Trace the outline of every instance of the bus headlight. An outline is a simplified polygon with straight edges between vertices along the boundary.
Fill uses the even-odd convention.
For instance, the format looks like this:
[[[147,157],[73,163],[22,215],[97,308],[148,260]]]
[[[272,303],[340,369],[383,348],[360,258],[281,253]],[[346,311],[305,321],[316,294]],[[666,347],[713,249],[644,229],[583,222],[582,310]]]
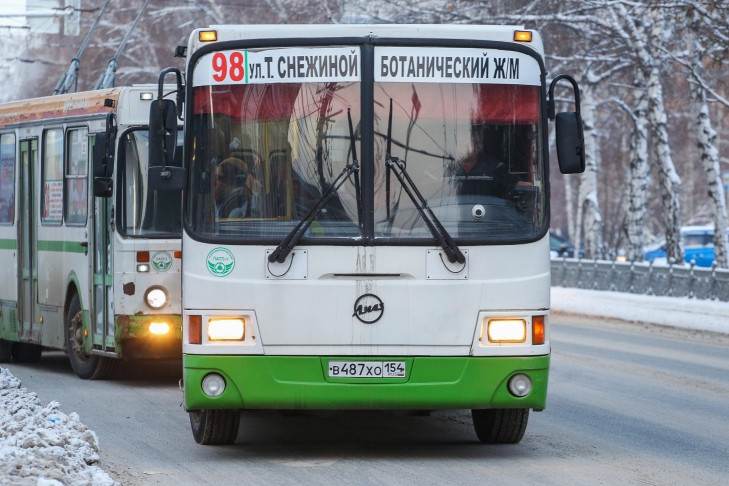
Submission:
[[[245,320],[242,318],[212,318],[208,321],[207,332],[209,341],[239,341],[245,339]]]
[[[526,321],[522,319],[490,319],[487,324],[487,337],[489,342],[496,343],[518,343],[525,342],[526,338]]]
[[[145,298],[147,305],[154,309],[159,309],[165,305],[167,301],[167,295],[164,289],[160,287],[151,287],[146,291]]]

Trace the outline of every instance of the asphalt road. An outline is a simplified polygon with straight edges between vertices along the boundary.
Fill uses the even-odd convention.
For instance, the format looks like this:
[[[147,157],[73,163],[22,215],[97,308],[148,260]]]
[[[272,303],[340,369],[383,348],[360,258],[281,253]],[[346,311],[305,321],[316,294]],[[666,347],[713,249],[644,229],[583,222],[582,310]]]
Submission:
[[[428,417],[383,412],[294,414],[254,413],[243,416],[236,446],[200,446],[194,442],[178,388],[180,362],[150,363],[136,366],[116,381],[82,381],[74,376],[63,354],[45,353],[40,363],[32,365],[5,364],[27,389],[36,392],[43,403],[58,400],[64,413],[78,412],[83,423],[98,433],[103,468],[122,485],[321,484],[375,485],[386,484],[636,484],[727,484],[729,466],[729,337],[695,332],[553,316],[552,337],[553,356],[547,410],[532,414],[524,439],[519,445],[487,446],[478,443],[467,411],[434,412]]]

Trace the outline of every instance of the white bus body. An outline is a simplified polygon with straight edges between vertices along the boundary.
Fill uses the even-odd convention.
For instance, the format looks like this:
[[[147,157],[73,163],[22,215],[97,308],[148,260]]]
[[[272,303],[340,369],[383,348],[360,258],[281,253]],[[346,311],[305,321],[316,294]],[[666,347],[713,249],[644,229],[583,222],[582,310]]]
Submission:
[[[1,154],[0,195],[4,212],[0,216],[0,308],[0,360],[34,361],[40,358],[42,347],[67,350],[74,371],[83,378],[108,377],[121,359],[168,358],[181,356],[180,277],[181,270],[179,192],[149,191],[147,185],[148,130],[149,108],[157,86],[135,86],[33,99],[0,105],[0,130]],[[96,147],[97,141],[108,139],[110,152],[109,174],[95,174],[95,153],[104,155],[104,147]],[[111,197],[95,197],[95,186],[111,185]]]
[[[183,365],[184,395],[195,439],[202,443],[231,443],[236,437],[240,409],[471,409],[479,438],[486,442],[519,442],[526,426],[529,410],[545,407],[550,352],[549,331],[549,292],[547,94],[542,42],[537,33],[517,27],[458,25],[246,25],[194,30],[188,43],[184,106],[185,119],[184,164],[187,176],[183,213]],[[226,210],[231,200],[239,207],[234,215]],[[579,116],[568,116],[568,123],[578,127]],[[580,139],[576,128],[567,145]]]

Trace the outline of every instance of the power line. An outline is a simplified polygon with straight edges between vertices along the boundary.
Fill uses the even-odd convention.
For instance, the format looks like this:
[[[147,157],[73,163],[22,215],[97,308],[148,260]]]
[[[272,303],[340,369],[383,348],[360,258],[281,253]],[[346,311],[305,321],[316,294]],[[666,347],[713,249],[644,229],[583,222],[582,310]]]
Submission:
[[[94,87],[95,90],[113,87],[116,69],[118,64],[117,60],[119,56],[124,49],[132,32],[133,32],[140,20],[142,15],[147,7],[149,0],[145,0],[145,2],[141,8],[133,24],[120,44],[114,56],[110,61],[108,66],[106,72],[102,74]]]
[[[107,0],[100,12],[82,44],[75,58],[71,60],[71,65],[67,73],[63,74],[59,80],[54,90],[53,94],[63,94],[68,93],[72,85],[76,85],[81,56],[83,53],[89,42],[93,32],[99,24],[100,20],[109,4],[111,0]],[[75,91],[78,86],[74,86]]]

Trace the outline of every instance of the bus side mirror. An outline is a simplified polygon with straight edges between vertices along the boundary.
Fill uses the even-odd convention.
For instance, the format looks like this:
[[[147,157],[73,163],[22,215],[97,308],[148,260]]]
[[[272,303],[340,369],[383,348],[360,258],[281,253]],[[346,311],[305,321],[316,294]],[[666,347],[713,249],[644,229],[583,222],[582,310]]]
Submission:
[[[561,174],[570,174],[583,173],[585,169],[584,140],[581,116],[576,112],[564,112],[556,114],[556,143],[558,162]]]
[[[112,179],[114,163],[114,159],[116,135],[116,127],[114,121],[114,115],[108,112],[106,123],[106,132],[95,134],[93,154],[93,188],[95,197],[110,198],[113,193],[113,184]]]
[[[177,121],[176,106],[174,101],[166,99],[159,99],[152,102],[150,106],[149,139],[149,164],[164,166],[172,163],[174,159],[175,153],[177,134]]]
[[[580,113],[580,106],[579,89],[576,81],[570,76],[562,74],[555,77],[550,84],[548,95],[548,103],[549,119],[556,121],[555,131],[558,162],[561,173],[566,174],[584,173],[585,167],[584,138],[582,121]],[[562,112],[555,115],[554,88],[557,82],[563,79],[568,80],[573,86],[576,110],[572,112]]]
[[[149,155],[148,184],[150,189],[183,190],[186,184],[186,170],[182,167],[180,153],[176,153],[178,118],[182,119],[182,96],[184,92],[182,81],[182,73],[176,68],[165,68],[160,74],[158,85],[158,98],[150,105],[149,132]],[[165,76],[170,73],[176,74],[176,102],[166,98],[163,89]]]

